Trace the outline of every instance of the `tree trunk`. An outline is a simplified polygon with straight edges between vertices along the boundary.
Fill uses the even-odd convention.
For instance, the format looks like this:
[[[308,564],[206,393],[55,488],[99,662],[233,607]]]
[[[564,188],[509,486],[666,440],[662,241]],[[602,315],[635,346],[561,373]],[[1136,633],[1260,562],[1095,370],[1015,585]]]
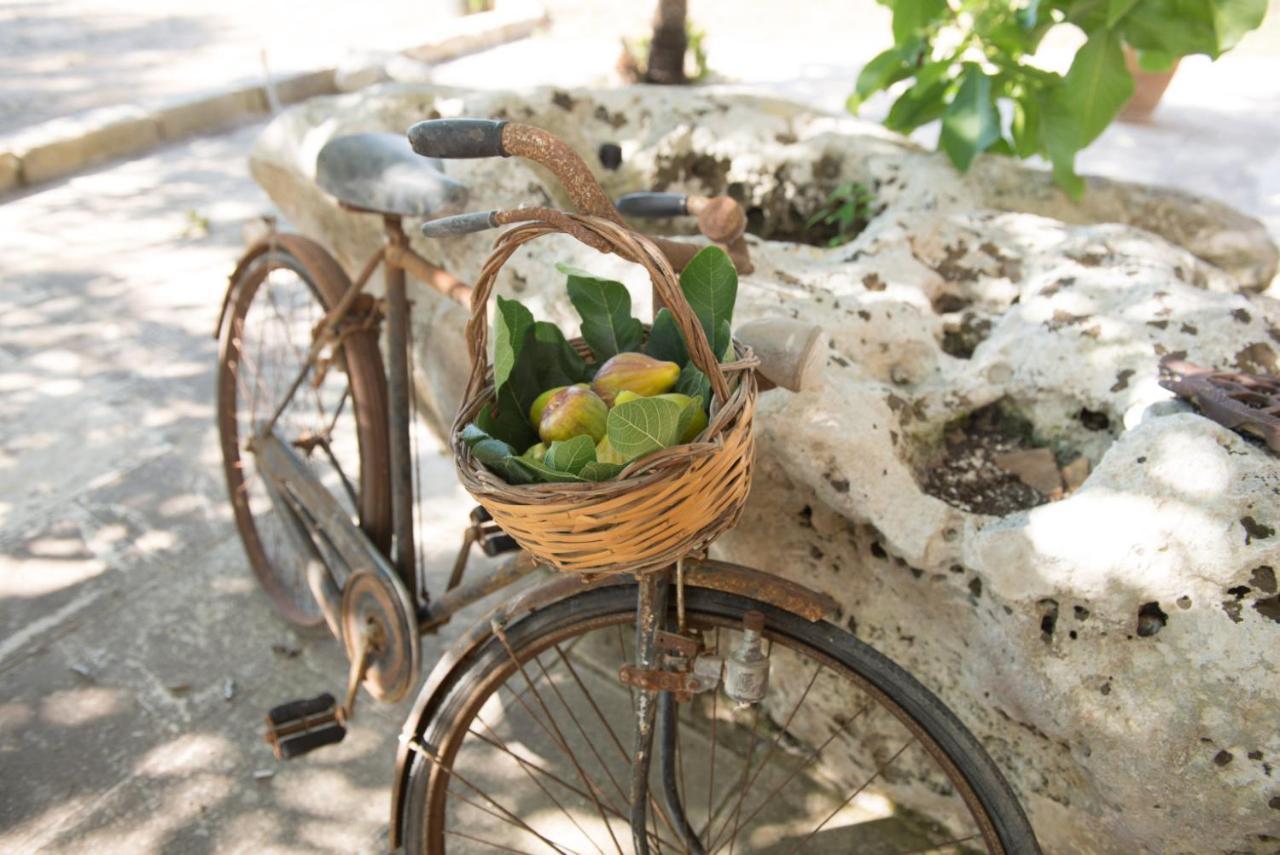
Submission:
[[[684,61],[687,48],[686,20],[687,6],[686,0],[658,0],[654,21],[653,35],[645,78],[647,82],[662,84],[682,84],[686,82],[684,71]]]

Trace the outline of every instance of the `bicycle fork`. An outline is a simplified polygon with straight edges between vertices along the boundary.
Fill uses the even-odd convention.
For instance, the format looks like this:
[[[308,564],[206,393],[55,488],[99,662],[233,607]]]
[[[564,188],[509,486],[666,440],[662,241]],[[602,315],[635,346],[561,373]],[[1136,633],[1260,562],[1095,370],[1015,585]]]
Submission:
[[[726,661],[703,649],[699,638],[685,634],[681,569],[678,564],[675,586],[677,597],[677,632],[668,632],[668,602],[672,584],[670,570],[639,577],[634,664],[621,667],[620,681],[641,690],[637,696],[630,790],[630,822],[636,855],[649,853],[648,816],[651,770],[655,741],[658,758],[658,794],[667,822],[690,855],[704,855],[704,849],[687,815],[678,788],[677,754],[678,702],[688,702],[695,693],[718,690],[723,680],[726,695],[741,707],[764,701],[768,688],[769,660],[760,647],[765,615],[755,610],[744,615],[742,637]]]

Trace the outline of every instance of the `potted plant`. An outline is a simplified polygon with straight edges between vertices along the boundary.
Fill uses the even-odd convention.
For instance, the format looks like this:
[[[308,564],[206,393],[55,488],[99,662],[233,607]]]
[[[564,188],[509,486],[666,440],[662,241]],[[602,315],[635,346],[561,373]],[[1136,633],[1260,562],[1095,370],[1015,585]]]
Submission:
[[[1148,71],[1170,71],[1179,57],[1203,53],[1215,59],[1263,22],[1268,0],[982,0],[879,0],[892,10],[893,46],[874,57],[861,72],[846,106],[854,113],[873,92],[901,87],[884,123],[890,129],[904,133],[940,119],[939,146],[959,170],[967,170],[977,153],[991,151],[1025,158],[1040,154],[1051,163],[1056,182],[1075,198],[1083,192],[1083,183],[1074,170],[1075,155],[1099,136],[1134,96],[1134,80],[1125,59],[1125,46],[1135,51],[1138,64]],[[1048,31],[1065,24],[1079,28],[1087,37],[1064,76],[1036,66],[1031,59]],[[1007,103],[1011,120],[1002,123],[999,104]]]

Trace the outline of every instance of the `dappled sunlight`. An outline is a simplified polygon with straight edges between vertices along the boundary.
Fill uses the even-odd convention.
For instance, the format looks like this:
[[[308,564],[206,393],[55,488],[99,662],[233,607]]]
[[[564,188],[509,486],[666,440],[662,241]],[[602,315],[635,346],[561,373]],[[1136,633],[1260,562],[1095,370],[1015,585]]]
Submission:
[[[137,760],[134,767],[134,773],[154,778],[184,776],[212,768],[225,768],[237,759],[238,752],[234,744],[224,736],[198,732],[183,734],[155,747]]]
[[[53,692],[41,700],[40,719],[45,723],[61,727],[78,727],[122,712],[127,707],[126,694],[123,690],[103,687],[86,687]]]

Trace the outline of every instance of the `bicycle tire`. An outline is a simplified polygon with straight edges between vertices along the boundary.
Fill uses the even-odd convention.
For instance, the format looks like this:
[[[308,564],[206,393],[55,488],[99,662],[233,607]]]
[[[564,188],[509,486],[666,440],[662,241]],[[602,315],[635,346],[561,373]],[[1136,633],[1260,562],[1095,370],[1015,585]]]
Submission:
[[[894,716],[906,716],[952,764],[990,824],[989,851],[1033,855],[1040,851],[1030,824],[1007,782],[974,737],[945,705],[900,667],[838,627],[824,621],[815,622],[758,601],[719,591],[692,588],[685,590],[690,623],[701,620],[735,623],[750,609],[765,613],[767,633],[824,653],[889,699]],[[466,665],[455,669],[435,694],[436,701],[421,730],[420,740],[450,772],[414,751],[407,790],[403,837],[406,853],[444,853],[444,821],[449,777],[463,774],[451,767],[474,717],[500,684],[495,684],[504,669],[516,674],[509,653],[492,634],[471,653]],[[605,621],[634,619],[636,584],[609,586],[582,593],[535,612],[505,627],[505,635],[522,662],[531,661],[556,638],[563,639]]]
[[[325,618],[303,575],[280,568],[268,555],[251,507],[246,483],[238,414],[238,375],[242,361],[241,347],[247,319],[263,284],[277,270],[287,270],[303,281],[322,313],[332,307],[350,287],[349,277],[323,247],[301,236],[289,235],[277,244],[253,249],[242,263],[232,284],[220,336],[217,381],[218,426],[226,480],[237,527],[254,575],[278,613],[289,622],[306,628],[320,625]],[[345,337],[333,356],[348,380],[360,471],[353,480],[359,524],[376,547],[386,552],[391,541],[391,514],[386,383],[376,330],[361,330]]]

